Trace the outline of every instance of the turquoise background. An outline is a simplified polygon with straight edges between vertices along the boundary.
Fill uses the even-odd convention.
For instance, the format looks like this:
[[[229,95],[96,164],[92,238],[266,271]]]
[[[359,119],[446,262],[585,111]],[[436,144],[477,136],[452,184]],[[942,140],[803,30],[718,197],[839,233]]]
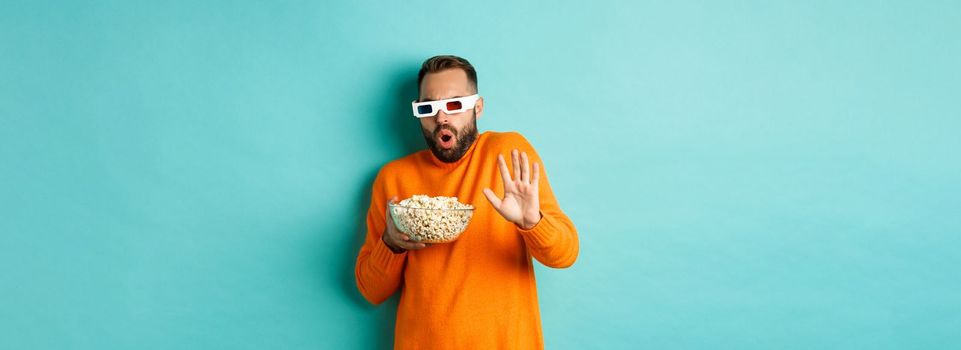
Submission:
[[[477,67],[486,109],[480,130],[521,131],[539,150],[560,203],[579,229],[582,253],[572,269],[537,268],[545,342],[550,349],[940,349],[961,347],[961,163],[957,154],[961,146],[961,3],[955,1],[639,2],[256,2],[4,1],[0,11],[0,349],[389,349],[397,297],[377,308],[366,303],[355,288],[353,269],[374,174],[383,163],[424,147],[416,121],[408,115],[420,62],[433,54],[454,53],[470,59]]]

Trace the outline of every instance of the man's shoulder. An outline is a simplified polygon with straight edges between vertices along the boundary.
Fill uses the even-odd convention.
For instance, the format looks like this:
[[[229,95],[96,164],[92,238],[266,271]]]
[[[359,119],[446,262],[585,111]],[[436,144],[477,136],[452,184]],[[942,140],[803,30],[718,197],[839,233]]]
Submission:
[[[427,151],[422,149],[421,151],[417,151],[393,160],[387,162],[379,169],[377,177],[380,178],[387,175],[396,174],[407,171],[410,169],[414,169],[418,167],[418,163],[422,161],[423,157],[422,153]]]
[[[536,153],[536,152],[532,144],[520,133],[516,131],[496,132],[488,131],[487,133],[489,134],[484,153],[491,152],[501,154],[508,154],[512,149],[517,149],[520,151],[531,153]]]
[[[497,146],[520,147],[530,147],[530,143],[528,141],[520,132],[514,131],[494,132],[496,131],[487,131],[489,144]]]

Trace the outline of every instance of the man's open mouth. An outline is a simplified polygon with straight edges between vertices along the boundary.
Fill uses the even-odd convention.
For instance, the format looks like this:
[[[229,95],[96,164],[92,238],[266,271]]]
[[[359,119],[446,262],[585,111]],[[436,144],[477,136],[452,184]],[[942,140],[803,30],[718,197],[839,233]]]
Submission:
[[[445,149],[449,149],[454,147],[455,141],[456,139],[454,134],[451,130],[443,129],[438,133],[438,144],[441,148]]]

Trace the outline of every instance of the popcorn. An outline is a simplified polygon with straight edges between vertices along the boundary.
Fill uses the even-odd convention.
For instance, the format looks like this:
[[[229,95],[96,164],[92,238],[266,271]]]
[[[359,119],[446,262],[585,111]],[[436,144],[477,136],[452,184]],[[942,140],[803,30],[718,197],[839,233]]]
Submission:
[[[390,207],[395,226],[401,231],[410,235],[413,241],[429,243],[444,243],[454,241],[467,226],[473,214],[473,206],[459,202],[457,197],[447,197],[443,196],[431,197],[424,195],[415,195],[410,198],[403,200],[399,203]]]

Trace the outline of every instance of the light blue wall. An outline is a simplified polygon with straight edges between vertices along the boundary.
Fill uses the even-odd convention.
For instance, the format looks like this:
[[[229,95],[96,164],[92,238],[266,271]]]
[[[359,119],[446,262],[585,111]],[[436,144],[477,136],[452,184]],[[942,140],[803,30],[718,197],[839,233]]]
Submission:
[[[390,347],[396,299],[375,309],[355,291],[353,268],[373,176],[382,163],[423,147],[414,118],[408,116],[419,62],[434,54],[455,53],[475,63],[487,108],[479,129],[523,132],[542,155],[560,203],[579,228],[582,255],[572,269],[537,268],[545,340],[549,349],[626,348],[679,349],[888,349],[961,347],[961,162],[957,153],[961,148],[961,3],[955,1],[743,2],[381,2],[75,2],[7,1],[0,5],[0,312],[0,349],[365,349]]]

